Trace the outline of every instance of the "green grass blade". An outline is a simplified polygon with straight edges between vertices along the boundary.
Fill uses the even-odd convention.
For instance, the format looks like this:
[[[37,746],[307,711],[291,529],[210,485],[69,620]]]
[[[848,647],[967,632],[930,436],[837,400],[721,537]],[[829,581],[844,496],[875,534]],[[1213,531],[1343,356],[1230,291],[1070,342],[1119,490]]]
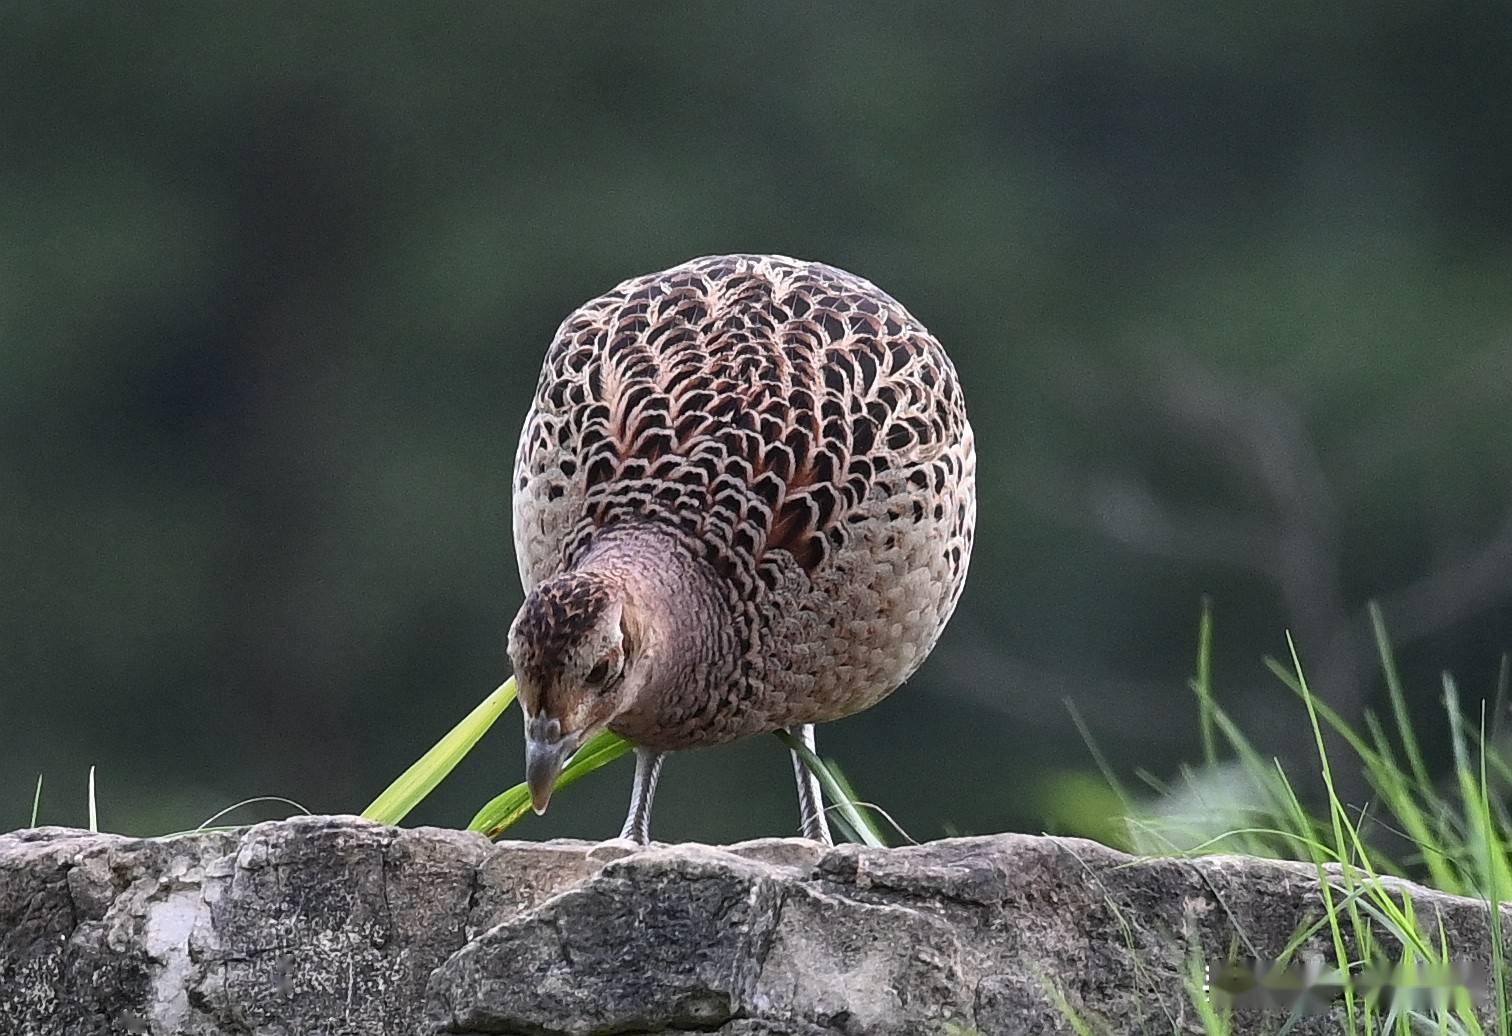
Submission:
[[[1206,966],[1196,946],[1189,955],[1184,980],[1187,995],[1206,1036],[1228,1036],[1231,1031],[1226,1012],[1220,1015],[1207,988]]]
[[[1137,767],[1134,772],[1134,776],[1143,784],[1162,797],[1170,796],[1173,790],[1171,785],[1143,767]]]
[[[1287,671],[1284,665],[1273,658],[1265,657],[1264,664],[1306,704],[1310,713],[1315,712],[1316,718],[1320,718],[1346,742],[1368,767],[1378,763],[1377,754],[1360,734],[1334,710],[1307,690],[1305,681]]]
[[[530,793],[527,784],[520,783],[500,794],[483,806],[468,825],[468,830],[496,839],[528,813],[532,807]],[[628,742],[607,731],[602,731],[577,752],[556,779],[554,789],[558,791],[574,783],[579,779],[630,752],[633,746]]]
[[[1064,704],[1073,722],[1104,780],[1113,791],[1120,801],[1121,807],[1126,815],[1131,815],[1135,810],[1133,799],[1100,749],[1082,715],[1072,699],[1066,697]]]
[[[1285,791],[1273,772],[1274,763],[1265,759],[1239,729],[1234,720],[1221,708],[1216,708],[1214,714],[1215,723],[1226,741],[1236,754],[1244,771],[1254,784],[1269,801],[1272,815],[1282,819],[1288,819],[1292,816]],[[1307,828],[1298,828],[1294,833],[1304,836],[1310,833]]]
[[[1191,685],[1198,699],[1200,733],[1205,765],[1211,767],[1217,762],[1213,697],[1211,671],[1211,657],[1213,633],[1213,614],[1211,598],[1204,596],[1202,602],[1195,678]]]
[[[1487,778],[1485,740],[1484,702],[1481,723],[1482,745],[1477,792],[1478,821],[1483,826],[1486,852],[1486,898],[1491,921],[1491,939],[1493,974],[1496,978],[1496,992],[1498,1003],[1498,1034],[1506,1036],[1509,1024],[1508,1003],[1506,985],[1505,935],[1502,923],[1502,904],[1504,895],[1509,891],[1507,852],[1492,820],[1490,803],[1491,795]],[[1450,681],[1446,680],[1446,693],[1450,692]]]
[[[1306,708],[1317,751],[1327,798],[1334,842],[1333,846],[1348,892],[1354,888],[1353,868],[1350,863],[1352,846],[1345,836],[1346,827],[1357,846],[1358,836],[1348,822],[1347,815],[1337,793],[1318,715],[1317,702],[1308,685],[1293,638],[1288,631],[1287,641],[1294,672]],[[1318,874],[1323,893],[1325,910],[1330,914],[1330,926],[1338,969],[1347,975],[1350,962],[1346,954],[1329,883],[1319,863]],[[1353,989],[1347,982],[1344,986],[1344,999],[1348,1021],[1351,1026],[1357,1025],[1357,1009]],[[1363,928],[1351,901],[1348,906],[1354,932],[1359,936]]]
[[[1037,968],[1035,976],[1043,990],[1061,1016],[1071,1028],[1075,1036],[1102,1036],[1076,1009],[1058,983],[1047,976],[1038,973]],[[948,1036],[956,1036],[960,1033],[976,1031],[958,1029],[953,1032],[947,1029]]]
[[[836,822],[851,840],[873,847],[884,848],[887,844],[880,831],[861,811],[823,761],[798,738],[784,730],[778,730],[775,735],[803,761],[806,767],[817,777],[826,796],[836,808],[834,815]]]
[[[94,833],[98,833],[99,829],[98,819],[96,789],[96,767],[92,765],[89,770],[88,781],[88,814],[89,830]]]
[[[1400,823],[1407,838],[1415,844],[1423,855],[1423,861],[1434,887],[1446,892],[1464,894],[1447,854],[1438,846],[1432,833],[1432,816],[1443,814],[1442,804],[1433,790],[1415,787],[1409,774],[1405,773],[1396,762],[1385,731],[1377,717],[1367,712],[1366,720],[1380,765],[1370,771],[1372,784],[1385,808]]]
[[[30,822],[29,826],[34,828],[36,827],[39,814],[40,800],[43,784],[43,775],[39,773],[35,789]]]
[[[1402,771],[1395,761],[1383,729],[1373,715],[1366,713],[1366,723],[1374,744],[1364,738],[1325,703],[1306,693],[1302,682],[1272,659],[1267,658],[1266,665],[1304,701],[1310,714],[1323,719],[1349,746],[1359,758],[1379,800],[1407,829],[1408,836],[1428,853],[1427,866],[1444,891],[1456,891],[1456,884],[1441,852],[1434,856],[1434,840],[1429,831],[1426,816],[1416,801],[1421,797],[1432,809],[1438,804],[1431,784],[1415,786],[1413,776]],[[1345,823],[1357,848],[1360,842],[1355,826]],[[1411,736],[1410,730],[1404,736],[1404,741]]]
[[[1407,709],[1405,694],[1381,610],[1376,602],[1370,602],[1368,610],[1397,729],[1410,767],[1416,783],[1420,787],[1428,788],[1432,786]]]
[[[381,793],[361,814],[366,819],[386,824],[397,824],[428,796],[455,767],[514,700],[517,694],[515,679],[511,677],[492,693]]]
[[[881,826],[874,818],[874,813],[884,818],[898,833],[905,840],[913,844],[919,844],[884,810],[878,806],[863,803],[838,763],[831,759],[822,761],[833,777],[843,798],[858,807],[858,814],[873,836],[883,845],[887,845],[887,837]]]

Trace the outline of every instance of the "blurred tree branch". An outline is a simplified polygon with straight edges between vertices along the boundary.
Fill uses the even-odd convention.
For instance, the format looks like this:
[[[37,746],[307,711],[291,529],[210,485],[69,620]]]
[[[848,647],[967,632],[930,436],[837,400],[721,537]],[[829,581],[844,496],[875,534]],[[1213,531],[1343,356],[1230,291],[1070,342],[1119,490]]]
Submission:
[[[1183,449],[1218,462],[1253,499],[1253,504],[1196,508],[1160,493],[1143,470],[1107,466],[1081,472],[1063,464],[1022,463],[1014,483],[1023,502],[1055,521],[1077,525],[1152,556],[1187,565],[1219,564],[1251,573],[1276,588],[1314,690],[1351,723],[1359,724],[1378,665],[1363,602],[1351,602],[1344,588],[1341,557],[1341,507],[1421,431],[1418,425],[1457,399],[1512,378],[1512,353],[1481,354],[1450,372],[1415,401],[1408,415],[1394,414],[1387,429],[1374,422],[1328,455],[1337,474],[1331,480],[1320,449],[1294,396],[1203,364],[1198,357],[1152,346],[1136,352],[1139,376],[1131,379],[1082,355],[1053,374],[1069,405],[1099,416],[1126,410],[1137,425],[1157,425],[1175,434]],[[1415,581],[1383,594],[1380,601],[1395,642],[1403,645],[1447,629],[1512,594],[1512,498],[1508,498],[1501,526],[1470,552],[1459,551]],[[1351,778],[1343,790],[1355,794],[1363,785]]]

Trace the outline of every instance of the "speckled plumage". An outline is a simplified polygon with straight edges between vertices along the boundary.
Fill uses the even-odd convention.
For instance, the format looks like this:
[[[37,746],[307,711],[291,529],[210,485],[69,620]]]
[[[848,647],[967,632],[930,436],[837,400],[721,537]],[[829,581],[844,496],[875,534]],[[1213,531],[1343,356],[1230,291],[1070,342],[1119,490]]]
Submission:
[[[973,437],[955,370],[939,343],[902,305],[867,281],[829,266],[774,256],[735,255],[702,258],[624,283],[579,308],[564,321],[551,344],[520,440],[514,478],[514,538],[527,601],[510,642],[516,665],[546,699],[561,652],[550,645],[603,610],[592,586],[572,588],[576,578],[605,584],[629,601],[652,600],[640,619],[624,621],[630,654],[640,623],[660,622],[655,678],[607,724],[626,738],[657,749],[683,748],[847,716],[875,704],[902,683],[927,656],[960,597],[971,549],[975,514]]]

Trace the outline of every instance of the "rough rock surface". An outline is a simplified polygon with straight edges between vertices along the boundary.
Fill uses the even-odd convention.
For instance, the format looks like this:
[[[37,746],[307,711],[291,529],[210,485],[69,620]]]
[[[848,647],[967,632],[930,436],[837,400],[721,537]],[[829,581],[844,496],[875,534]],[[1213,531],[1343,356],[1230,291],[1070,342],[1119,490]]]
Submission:
[[[723,848],[680,844],[634,851],[617,843],[499,843],[448,830],[386,828],[351,818],[313,817],[167,840],[139,840],[56,828],[0,835],[0,1034],[247,1034],[289,1036],[449,1033],[588,1034],[700,1031],[742,1036],[957,1033],[1071,1033],[1059,996],[1101,1031],[1160,1033],[1201,1031],[1184,978],[1191,953],[1234,945],[1271,956],[1320,911],[1316,874],[1306,867],[1239,858],[1137,861],[1087,841],[1011,835],[948,840],[904,849],[827,848],[796,840],[765,840]],[[1484,905],[1403,884],[1421,919],[1440,919],[1457,959],[1487,963],[1489,914]],[[1310,1020],[1294,1032],[1337,1031],[1335,1016]]]

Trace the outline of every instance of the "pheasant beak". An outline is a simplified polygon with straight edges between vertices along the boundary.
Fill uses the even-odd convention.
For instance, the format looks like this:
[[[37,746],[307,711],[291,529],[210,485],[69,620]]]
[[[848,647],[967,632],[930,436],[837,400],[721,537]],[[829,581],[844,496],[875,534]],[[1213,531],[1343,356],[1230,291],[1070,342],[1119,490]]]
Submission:
[[[530,793],[533,811],[538,815],[545,813],[558,776],[577,748],[579,739],[574,733],[563,736],[559,720],[540,715],[526,721],[526,783]]]

